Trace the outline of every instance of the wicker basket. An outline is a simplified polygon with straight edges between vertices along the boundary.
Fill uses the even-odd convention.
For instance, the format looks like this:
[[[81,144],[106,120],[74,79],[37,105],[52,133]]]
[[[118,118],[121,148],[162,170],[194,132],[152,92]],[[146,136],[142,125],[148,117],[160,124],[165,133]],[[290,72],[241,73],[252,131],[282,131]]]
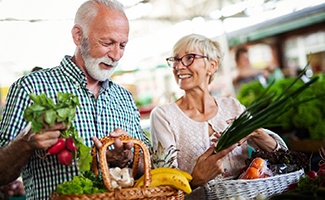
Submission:
[[[140,149],[143,153],[144,167],[144,184],[142,187],[130,188],[114,189],[112,188],[106,156],[106,149],[114,143],[114,138],[109,137],[105,137],[101,139],[103,145],[99,150],[99,163],[103,178],[104,183],[107,189],[113,192],[109,192],[94,194],[84,194],[62,195],[58,194],[54,192],[51,196],[50,200],[101,200],[134,199],[161,200],[159,199],[170,200],[184,200],[184,195],[183,191],[177,190],[170,186],[150,187],[151,179],[150,168],[151,170],[151,164],[149,151],[146,146],[142,141],[124,135],[119,138],[123,143],[132,142],[134,143],[134,156],[132,168],[134,178],[139,163],[140,155]],[[94,146],[92,149],[92,170],[95,175],[99,175],[98,162],[96,158],[97,152],[97,148]]]
[[[269,197],[275,194],[281,193],[288,188],[290,184],[298,182],[300,178],[304,173],[303,168],[301,170],[289,173],[266,178],[262,178],[249,180],[228,180],[216,179],[212,180],[205,185],[205,190],[207,199],[211,200],[226,199],[230,198],[243,197],[247,199],[252,199],[256,198],[259,194],[265,197]]]

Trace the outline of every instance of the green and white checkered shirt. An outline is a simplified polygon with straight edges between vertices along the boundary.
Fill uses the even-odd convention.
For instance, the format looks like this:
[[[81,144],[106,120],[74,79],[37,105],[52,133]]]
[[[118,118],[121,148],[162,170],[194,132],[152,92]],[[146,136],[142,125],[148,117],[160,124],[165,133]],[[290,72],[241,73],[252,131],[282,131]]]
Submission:
[[[77,111],[74,125],[85,142],[87,146],[91,147],[93,143],[90,137],[95,136],[99,138],[106,136],[111,132],[117,128],[125,129],[130,136],[141,140],[150,146],[150,142],[143,132],[140,125],[140,115],[130,92],[118,85],[114,83],[109,79],[103,83],[98,99],[96,100],[93,94],[86,87],[86,77],[82,70],[73,63],[70,56],[65,56],[59,66],[34,72],[19,79],[11,86],[6,100],[6,104],[3,111],[3,118],[0,124],[0,146],[6,145],[17,136],[27,124],[23,117],[24,110],[33,103],[28,96],[32,92],[37,95],[44,93],[55,101],[58,92],[71,93],[78,96],[81,106]],[[37,150],[30,159],[25,168],[22,175],[26,191],[27,199],[48,199],[51,192],[56,189],[57,185],[65,181],[71,180],[73,176],[78,175],[78,170],[76,166],[66,166],[59,163],[56,156],[48,156],[44,159],[40,159],[39,155],[44,155],[44,150]]]

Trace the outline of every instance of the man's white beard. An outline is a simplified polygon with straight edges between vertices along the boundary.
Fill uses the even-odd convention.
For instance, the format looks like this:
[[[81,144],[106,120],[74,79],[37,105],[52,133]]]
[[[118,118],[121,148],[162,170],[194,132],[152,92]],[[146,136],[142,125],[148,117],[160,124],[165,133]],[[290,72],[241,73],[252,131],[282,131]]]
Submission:
[[[85,66],[87,71],[90,76],[96,80],[100,81],[104,81],[108,79],[113,74],[115,69],[117,65],[117,62],[111,62],[113,61],[109,58],[103,58],[105,57],[99,58],[92,58],[89,56],[86,58],[84,58]],[[108,69],[101,69],[99,65],[101,63],[106,63],[104,64],[113,66],[112,68]]]
[[[118,62],[113,62],[111,58],[106,57],[98,58],[92,58],[89,54],[89,46],[88,39],[84,37],[82,43],[80,47],[81,54],[84,61],[86,70],[89,75],[94,79],[100,81],[104,81],[108,79],[113,74]],[[100,63],[104,63],[104,64],[112,66],[112,68],[108,69],[101,69],[99,65]]]

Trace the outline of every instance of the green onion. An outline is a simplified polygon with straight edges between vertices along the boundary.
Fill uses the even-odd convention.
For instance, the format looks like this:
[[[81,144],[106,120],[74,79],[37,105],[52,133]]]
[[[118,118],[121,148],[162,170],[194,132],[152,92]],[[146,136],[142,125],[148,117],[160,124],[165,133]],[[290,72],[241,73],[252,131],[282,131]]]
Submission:
[[[286,112],[292,107],[318,98],[325,98],[325,93],[318,95],[313,96],[299,101],[295,99],[306,89],[318,79],[318,77],[314,77],[304,84],[291,92],[288,92],[296,82],[301,81],[301,77],[304,76],[308,68],[309,62],[302,71],[285,90],[282,91],[279,96],[275,97],[275,93],[268,94],[268,92],[272,86],[274,82],[269,85],[261,95],[251,105],[247,107],[245,111],[238,116],[223,132],[220,138],[214,151],[215,153],[227,148],[234,144],[238,142],[243,138],[247,136],[258,128],[276,126],[273,123],[274,120]]]

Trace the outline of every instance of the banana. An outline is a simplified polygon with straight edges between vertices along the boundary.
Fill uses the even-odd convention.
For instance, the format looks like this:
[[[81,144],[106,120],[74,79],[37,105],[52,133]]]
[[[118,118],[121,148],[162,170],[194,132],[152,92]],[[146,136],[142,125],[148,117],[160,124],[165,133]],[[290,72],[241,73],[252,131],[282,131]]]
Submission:
[[[189,182],[186,177],[182,174],[178,172],[176,174],[173,170],[172,172],[164,172],[156,173],[152,174],[150,187],[155,187],[163,185],[168,185],[180,190],[184,191],[186,194],[190,194],[192,191]],[[134,187],[139,187],[143,186],[144,182],[142,178],[142,180],[139,179],[136,183]]]
[[[174,173],[178,174],[179,173],[186,177],[187,180],[189,181],[193,180],[192,179],[191,173],[190,175],[188,172],[178,169],[172,168],[164,167],[162,168],[156,168],[151,170],[151,173],[152,175],[158,173]]]
[[[192,180],[192,175],[187,172],[179,169],[164,167],[160,168],[156,168],[151,170],[150,173],[152,175],[159,173],[174,173],[178,174],[178,173],[186,177],[187,180],[190,181]],[[139,183],[144,180],[144,175],[142,176],[137,180],[136,181],[135,185],[134,186],[134,187],[138,187]]]
[[[162,168],[156,168],[151,170],[150,173],[152,175],[159,173],[174,173],[179,174],[177,173],[181,174],[186,177],[187,180],[190,181],[192,180],[192,175],[187,172],[179,169],[164,167]],[[137,183],[141,182],[144,178],[144,176],[141,176],[137,181],[136,179],[136,183],[134,187],[137,187]]]

